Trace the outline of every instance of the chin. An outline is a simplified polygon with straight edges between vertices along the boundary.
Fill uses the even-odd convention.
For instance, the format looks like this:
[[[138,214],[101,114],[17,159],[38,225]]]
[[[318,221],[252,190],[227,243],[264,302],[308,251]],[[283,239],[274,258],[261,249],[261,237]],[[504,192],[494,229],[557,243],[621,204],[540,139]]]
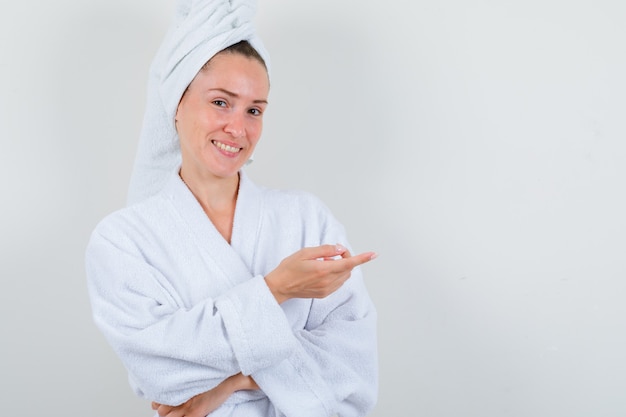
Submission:
[[[205,164],[207,170],[213,173],[216,177],[227,178],[231,177],[238,174],[241,169],[245,164],[244,162],[231,163],[227,164],[222,163],[222,164],[214,162]]]
[[[222,178],[230,178],[238,175],[239,172],[241,168],[241,166],[237,167],[239,168],[219,171],[215,172],[215,176]]]

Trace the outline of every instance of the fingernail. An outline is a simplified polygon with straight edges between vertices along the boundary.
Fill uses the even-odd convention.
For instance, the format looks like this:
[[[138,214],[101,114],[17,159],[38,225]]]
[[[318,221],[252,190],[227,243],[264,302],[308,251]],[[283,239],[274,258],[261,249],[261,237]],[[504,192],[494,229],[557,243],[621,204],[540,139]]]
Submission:
[[[342,253],[346,251],[346,249],[343,245],[339,244],[336,244],[336,252],[338,253]]]
[[[371,257],[370,255],[370,260],[376,259],[378,256],[378,254],[376,253],[372,253]]]

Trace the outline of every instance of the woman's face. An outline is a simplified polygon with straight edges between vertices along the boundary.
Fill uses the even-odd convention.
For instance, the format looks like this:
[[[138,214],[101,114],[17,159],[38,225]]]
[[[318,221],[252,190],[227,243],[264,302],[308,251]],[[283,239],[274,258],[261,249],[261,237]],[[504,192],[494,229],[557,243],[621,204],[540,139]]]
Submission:
[[[220,53],[212,58],[208,66],[198,73],[181,99],[175,118],[177,131],[180,139],[182,158],[182,168],[186,176],[195,176],[199,179],[224,178],[235,175],[251,156],[261,135],[263,114],[268,104],[269,82],[266,70],[262,64],[256,60],[236,53]]]

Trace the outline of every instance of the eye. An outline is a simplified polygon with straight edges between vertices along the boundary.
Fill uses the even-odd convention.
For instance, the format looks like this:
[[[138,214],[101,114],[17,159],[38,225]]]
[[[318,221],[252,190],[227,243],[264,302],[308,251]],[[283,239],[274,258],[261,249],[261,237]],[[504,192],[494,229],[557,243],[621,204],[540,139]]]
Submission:
[[[260,116],[262,113],[260,109],[256,108],[253,108],[249,110],[249,113],[255,116]]]
[[[212,103],[220,107],[226,107],[226,103],[227,104],[224,100],[219,100],[219,99],[217,100],[213,100]]]

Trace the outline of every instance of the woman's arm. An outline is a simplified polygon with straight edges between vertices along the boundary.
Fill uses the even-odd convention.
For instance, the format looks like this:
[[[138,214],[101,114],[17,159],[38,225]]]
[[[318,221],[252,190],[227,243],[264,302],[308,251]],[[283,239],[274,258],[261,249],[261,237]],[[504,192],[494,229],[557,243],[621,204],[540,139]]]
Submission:
[[[258,386],[250,376],[245,376],[240,373],[228,378],[211,390],[193,397],[184,403],[178,406],[170,406],[152,402],[152,409],[157,411],[160,417],[204,417],[221,406],[234,392],[244,390],[259,390]]]
[[[313,298],[305,327],[294,331],[298,344],[290,356],[281,362],[252,374],[255,380],[274,405],[288,417],[309,417],[338,414],[344,417],[360,417],[366,415],[375,405],[377,398],[378,373],[376,323],[377,315],[362,278],[360,267],[348,268],[348,275],[344,267],[349,264],[359,265],[373,258],[372,252],[351,256],[347,250],[339,248],[341,258],[320,256],[325,262],[316,262],[338,273],[338,282],[343,284],[332,294],[325,296],[324,291],[309,296]],[[317,207],[321,219],[317,224],[321,225],[320,242],[347,242],[344,228],[321,202],[309,201],[306,207]],[[273,289],[275,276],[273,272],[265,276],[269,286],[275,294],[284,294],[284,290]],[[289,262],[299,255],[293,255],[283,261],[281,265]],[[298,283],[293,276],[285,282]],[[287,268],[296,272],[299,268]],[[315,235],[312,228],[309,235]],[[299,287],[292,285],[291,289]]]
[[[87,250],[88,285],[95,321],[128,370],[131,382],[139,394],[161,404],[178,405],[197,395],[215,387],[227,378],[240,372],[247,375],[281,361],[288,357],[298,343],[280,306],[276,302],[260,275],[232,288],[214,299],[208,299],[190,308],[186,308],[161,273],[151,266],[120,239],[115,241],[100,233],[94,233]]]
[[[139,250],[121,239],[113,240],[105,228],[93,234],[87,252],[87,264],[89,288],[95,321],[128,369],[131,382],[140,394],[161,404],[178,405],[201,393],[209,391],[229,377],[238,373],[258,375],[264,379],[263,392],[279,405],[285,402],[285,393],[296,392],[302,394],[293,398],[307,401],[312,394],[316,399],[312,409],[335,408],[334,402],[342,402],[355,394],[331,393],[336,385],[333,379],[327,379],[326,369],[351,369],[349,340],[341,340],[341,323],[345,321],[348,339],[361,331],[359,338],[369,351],[376,344],[371,337],[375,330],[373,309],[365,291],[347,291],[356,280],[354,276],[336,292],[323,299],[312,302],[307,328],[294,333],[284,313],[264,278],[259,276],[247,280],[213,299],[208,299],[189,308],[185,308],[177,293],[161,273],[146,262]],[[341,283],[350,275],[342,269],[352,261],[345,251],[343,259],[331,260],[333,254],[319,256],[327,261],[305,259],[307,279],[326,281],[330,285],[336,285],[336,279],[327,280],[323,275],[334,275]],[[372,355],[366,352],[365,372],[371,374]],[[344,241],[343,236],[322,236],[323,241]],[[356,308],[360,303],[367,300],[365,309]],[[332,342],[326,354],[325,339]],[[364,379],[357,371],[358,380]],[[287,376],[281,383],[281,375]]]
[[[371,253],[354,257],[342,246],[325,245],[318,247],[304,249],[285,259],[278,268],[266,276],[270,289],[275,296],[283,302],[290,298],[318,298],[313,303],[306,328],[294,333],[300,344],[294,351],[290,358],[279,365],[259,371],[254,375],[262,379],[263,386],[270,389],[270,398],[278,408],[289,416],[318,415],[341,411],[345,416],[360,416],[370,409],[376,397],[376,368],[375,313],[368,302],[358,307],[358,299],[368,301],[363,287],[357,292],[354,281],[360,281],[360,273],[356,270],[349,284],[336,294],[329,296],[347,280],[354,266],[372,259]],[[220,406],[233,392],[244,389],[259,389],[252,378],[238,374],[226,380],[215,388],[192,398],[180,406],[173,407],[152,403],[162,417],[203,416]],[[276,277],[290,277],[283,282]],[[364,315],[359,319],[355,318],[360,314]]]
[[[160,404],[176,406],[203,392],[207,392],[232,375],[240,373],[247,375],[280,363],[293,354],[299,343],[284,313],[262,276],[247,280],[213,299],[209,299],[185,309],[177,293],[160,271],[148,264],[134,248],[122,240],[108,237],[106,231],[93,234],[87,250],[88,284],[95,321],[128,370],[131,382],[138,393]],[[324,258],[348,253],[342,248],[338,249],[333,245],[301,250],[284,265],[300,269],[298,276],[307,281],[326,281],[325,276],[334,275],[345,281],[349,274],[342,270],[347,267],[327,269],[344,261],[349,269],[351,260],[324,261],[300,259],[302,253]],[[331,278],[328,285],[336,285]]]

